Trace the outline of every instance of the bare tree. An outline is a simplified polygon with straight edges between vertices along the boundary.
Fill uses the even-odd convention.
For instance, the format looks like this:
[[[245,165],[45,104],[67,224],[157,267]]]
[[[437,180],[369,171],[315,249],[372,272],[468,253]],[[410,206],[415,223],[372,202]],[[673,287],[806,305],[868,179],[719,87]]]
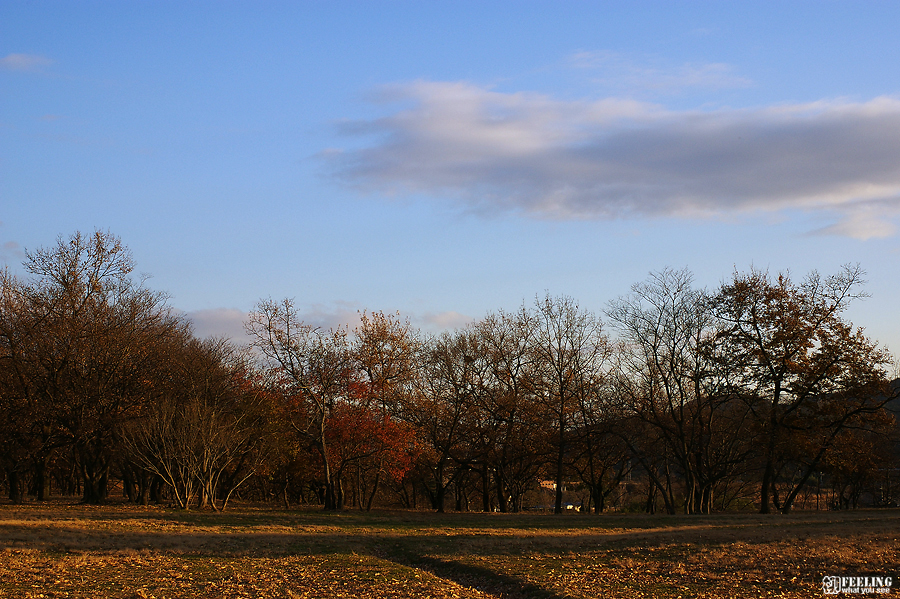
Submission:
[[[225,508],[233,492],[253,474],[260,461],[269,416],[263,392],[249,379],[247,367],[231,346],[222,340],[197,341],[190,340],[168,352],[164,380],[166,384],[158,400],[146,406],[142,417],[130,423],[123,435],[132,458],[171,487],[177,504],[184,509],[189,509],[195,500],[200,507],[210,507],[217,511]]]
[[[541,404],[532,392],[530,383],[534,380],[534,357],[530,347],[535,319],[524,309],[515,313],[500,312],[489,315],[474,325],[488,370],[485,392],[481,394],[480,410],[484,412],[483,423],[486,459],[483,486],[487,497],[489,467],[494,472],[498,509],[502,512],[521,510],[525,492],[534,485],[539,471],[544,464],[548,449],[547,428],[542,418]],[[488,497],[484,509],[489,510]]]
[[[34,384],[34,331],[38,323],[28,301],[28,288],[5,268],[0,274],[0,435],[4,440],[0,445],[0,463],[6,475],[10,499],[17,504],[24,501],[25,490],[22,480],[23,473],[33,464],[38,465],[36,475],[40,479],[38,485],[41,500],[46,499],[44,495],[49,482],[45,467],[52,447],[52,439],[56,438],[49,415],[43,412],[44,406],[38,400]]]
[[[471,423],[477,417],[473,414],[477,409],[477,396],[481,391],[481,365],[478,361],[478,339],[470,328],[452,334],[445,333],[428,341],[422,349],[422,375],[417,393],[411,397],[403,413],[404,419],[413,424],[421,437],[433,450],[433,458],[429,464],[434,490],[429,489],[434,508],[440,512],[444,511],[447,490],[461,473],[459,469],[451,471],[454,466],[471,461]]]
[[[666,452],[664,456],[652,455],[660,450],[652,444],[644,448],[634,447],[636,457],[641,460],[652,484],[656,485],[664,497],[667,511],[674,512],[676,500],[668,466],[658,467],[653,462],[669,458],[678,466],[684,485],[684,508],[686,513],[707,512],[711,509],[713,488],[722,479],[731,475],[749,457],[751,445],[748,441],[748,410],[737,399],[728,362],[717,353],[718,325],[705,292],[693,288],[691,272],[667,270],[652,274],[647,282],[633,285],[631,294],[611,303],[608,315],[620,333],[624,346],[617,359],[617,396],[624,414],[636,418],[654,430],[650,435],[644,430],[636,446],[656,437]]]
[[[582,395],[589,392],[590,387],[600,384],[606,362],[610,355],[610,346],[598,318],[589,312],[582,310],[571,297],[552,298],[549,294],[542,299],[538,298],[533,313],[534,325],[531,346],[536,367],[532,388],[541,399],[547,415],[547,424],[554,432],[555,458],[554,471],[556,488],[554,513],[561,513],[566,470],[567,457],[572,451],[570,440],[577,411]]]
[[[338,509],[335,481],[327,445],[327,427],[335,402],[347,396],[352,366],[346,331],[340,329],[325,332],[302,322],[292,301],[286,299],[279,303],[269,300],[261,301],[246,323],[247,332],[254,338],[253,346],[264,360],[270,382],[282,399],[283,416],[300,438],[313,444],[319,455],[323,469],[324,507],[328,510]]]
[[[614,385],[599,384],[585,388],[584,392],[579,394],[579,404],[575,414],[575,446],[573,468],[590,491],[590,501],[596,514],[603,512],[607,505],[607,499],[615,493],[619,486],[633,470],[634,453],[624,439],[628,438],[627,423],[617,408],[614,398]]]
[[[25,269],[34,277],[25,287],[19,307],[30,325],[20,330],[26,334],[27,344],[19,344],[12,356],[19,369],[21,386],[33,408],[34,425],[43,437],[42,445],[46,448],[51,443],[65,443],[74,448],[84,484],[84,501],[95,504],[106,498],[108,477],[119,425],[139,408],[146,398],[146,370],[154,355],[154,348],[159,341],[180,334],[187,325],[169,312],[162,295],[133,282],[130,277],[133,267],[131,254],[118,238],[109,233],[98,231],[89,236],[77,233],[66,239],[59,237],[56,246],[26,253]]]

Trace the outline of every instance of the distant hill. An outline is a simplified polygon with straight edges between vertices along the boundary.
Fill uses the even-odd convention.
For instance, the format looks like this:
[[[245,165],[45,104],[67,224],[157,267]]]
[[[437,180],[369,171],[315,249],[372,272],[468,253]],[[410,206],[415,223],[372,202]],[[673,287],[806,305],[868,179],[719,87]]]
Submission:
[[[891,381],[892,398],[885,404],[885,408],[896,416],[899,422],[900,420],[900,378]]]

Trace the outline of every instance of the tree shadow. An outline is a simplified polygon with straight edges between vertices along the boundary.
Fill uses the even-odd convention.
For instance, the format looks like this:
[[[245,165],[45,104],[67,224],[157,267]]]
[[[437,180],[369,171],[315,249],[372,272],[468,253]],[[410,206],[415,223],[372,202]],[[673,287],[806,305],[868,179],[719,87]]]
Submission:
[[[373,552],[375,556],[401,566],[417,569],[468,588],[506,599],[569,599],[570,595],[562,594],[514,576],[491,569],[450,559],[444,559],[424,554],[414,550],[405,543],[396,543],[391,546],[382,545]]]

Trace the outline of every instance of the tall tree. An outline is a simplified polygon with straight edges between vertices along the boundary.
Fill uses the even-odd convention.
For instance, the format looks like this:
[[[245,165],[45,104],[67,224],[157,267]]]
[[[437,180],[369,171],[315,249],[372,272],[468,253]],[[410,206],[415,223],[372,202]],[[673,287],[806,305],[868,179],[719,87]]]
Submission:
[[[532,485],[545,461],[547,449],[547,428],[542,419],[543,414],[529,384],[533,381],[534,357],[530,349],[534,320],[525,309],[515,313],[500,312],[489,315],[473,326],[480,340],[481,351],[487,367],[486,388],[478,408],[485,413],[483,435],[486,439],[486,462],[484,466],[493,470],[498,508],[501,512],[521,510],[524,494]],[[489,510],[488,482],[489,470],[484,470],[483,492],[486,496],[484,510]]]
[[[453,470],[454,466],[471,461],[471,426],[477,406],[477,396],[481,389],[481,364],[478,360],[478,338],[469,328],[453,333],[445,333],[428,341],[422,348],[422,374],[417,392],[407,404],[402,417],[415,426],[421,439],[433,449],[432,458],[429,464],[433,489],[427,487],[435,510],[444,512],[447,490],[460,474],[460,469]]]
[[[133,260],[130,251],[112,233],[97,231],[90,235],[75,234],[67,239],[60,237],[55,246],[26,253],[25,269],[34,277],[26,287],[20,307],[31,324],[27,327],[28,343],[20,346],[13,359],[27,375],[26,393],[31,404],[39,407],[31,413],[42,420],[38,425],[46,445],[50,435],[74,447],[84,484],[84,501],[95,504],[106,498],[109,472],[119,427],[146,399],[146,377],[155,360],[155,348],[161,340],[182,334],[187,325],[172,314],[165,304],[164,296],[132,281]]]
[[[644,427],[653,427],[652,436],[662,442],[667,457],[677,464],[684,482],[684,509],[686,513],[710,512],[715,484],[733,473],[748,457],[751,446],[747,438],[747,409],[737,401],[728,360],[722,360],[717,348],[718,325],[706,293],[693,287],[690,271],[667,269],[651,275],[648,281],[633,285],[631,294],[611,303],[608,315],[619,331],[624,345],[617,361],[617,395],[625,414],[641,421]],[[667,511],[674,511],[676,500],[671,479],[657,476],[658,447],[638,448],[648,440],[645,434],[635,445],[635,454],[664,498]]]
[[[352,377],[352,364],[347,332],[341,329],[324,331],[302,322],[293,301],[286,299],[281,302],[263,299],[249,317],[245,326],[265,364],[270,382],[282,401],[283,416],[301,440],[311,443],[319,455],[323,471],[324,507],[327,511],[339,508],[331,455],[328,446],[328,424],[336,403],[347,398]]]
[[[384,441],[383,446],[371,454],[374,461],[374,477],[364,501],[367,509],[371,509],[375,497],[379,490],[383,474],[393,466],[387,461],[397,455],[395,451],[388,451],[394,444],[385,431],[400,431],[395,421],[413,390],[415,378],[418,374],[416,361],[420,344],[417,333],[410,325],[409,320],[403,321],[398,316],[379,312],[368,313],[364,311],[360,315],[360,325],[355,329],[351,352],[356,371],[355,375],[358,393],[354,399],[360,401],[366,409],[378,413],[381,423],[381,431],[370,436],[371,442]],[[356,465],[360,466],[362,462],[357,460]]]
[[[0,274],[0,440],[0,465],[6,475],[10,499],[17,503],[24,501],[25,491],[23,481],[23,473],[34,464],[45,464],[52,448],[52,439],[56,438],[48,413],[41,413],[45,406],[38,402],[34,386],[34,333],[37,323],[34,312],[30,308],[29,295],[26,285],[4,269]],[[45,475],[45,469],[41,467],[39,486],[40,499],[46,499],[43,495],[50,478]]]
[[[378,312],[368,313],[364,311],[360,314],[360,325],[356,328],[352,348],[352,354],[358,373],[358,380],[365,385],[365,394],[363,399],[373,407],[386,414],[395,414],[399,412],[405,396],[410,392],[416,373],[416,360],[419,344],[417,332],[411,326],[408,320],[401,320],[395,315]]]
[[[541,399],[547,415],[547,424],[554,432],[555,463],[553,467],[556,487],[554,513],[561,513],[565,480],[567,455],[571,453],[570,438],[573,429],[574,419],[582,394],[589,392],[589,387],[600,384],[606,362],[610,355],[610,346],[598,318],[588,311],[582,310],[572,298],[566,297],[553,298],[548,294],[543,299],[537,298],[533,313],[534,325],[531,346],[536,367],[532,387]]]
[[[868,414],[875,414],[890,396],[885,368],[891,363],[889,354],[841,317],[851,302],[866,295],[861,291],[864,272],[857,266],[845,266],[836,275],[824,277],[813,271],[802,283],[794,283],[786,273],[773,279],[766,273],[754,270],[744,274],[735,273],[731,281],[723,285],[715,299],[716,315],[729,325],[724,334],[730,351],[740,365],[746,397],[752,400],[753,413],[763,438],[762,462],[763,472],[760,490],[760,513],[770,513],[772,501],[783,512],[789,512],[797,495],[806,483],[842,430],[855,421],[858,427]],[[793,438],[802,436],[811,441],[804,452],[798,455]],[[778,482],[787,485],[785,498],[780,497]],[[787,469],[793,469],[795,476],[788,476]]]

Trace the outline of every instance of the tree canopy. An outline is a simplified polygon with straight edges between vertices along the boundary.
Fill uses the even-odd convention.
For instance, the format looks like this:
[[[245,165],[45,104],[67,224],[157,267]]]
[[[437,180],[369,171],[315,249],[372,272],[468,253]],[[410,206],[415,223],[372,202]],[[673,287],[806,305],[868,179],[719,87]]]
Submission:
[[[364,311],[357,328],[321,329],[303,321],[294,299],[262,299],[245,322],[253,344],[241,348],[224,339],[197,340],[188,321],[169,308],[164,295],[133,279],[133,258],[119,237],[98,230],[89,236],[78,233],[26,254],[24,279],[0,272],[0,465],[4,472],[2,487],[12,501],[45,500],[52,494],[79,494],[88,504],[106,501],[113,488],[135,502],[168,501],[182,508],[224,509],[233,496],[319,505],[330,510],[391,505],[439,510],[610,509],[703,513],[727,509],[790,510],[820,497],[824,484],[832,506],[881,505],[900,500],[895,475],[900,462],[897,422],[885,405],[896,400],[899,385],[889,383],[890,355],[845,318],[847,306],[864,296],[861,268],[849,265],[830,277],[813,272],[797,283],[786,273],[738,272],[716,289],[696,289],[690,271],[665,269],[636,284],[600,316],[584,309],[572,298],[547,294],[511,312],[500,310],[458,330],[428,336],[394,313]]]

